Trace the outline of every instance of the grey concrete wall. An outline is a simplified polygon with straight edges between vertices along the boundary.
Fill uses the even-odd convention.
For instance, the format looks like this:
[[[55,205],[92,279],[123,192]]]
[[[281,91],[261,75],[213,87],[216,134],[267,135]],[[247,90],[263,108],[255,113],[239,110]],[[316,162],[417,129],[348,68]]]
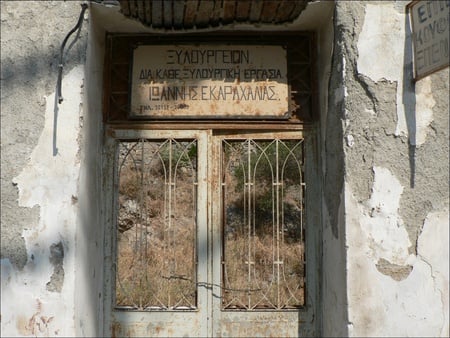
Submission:
[[[80,2],[38,1],[17,2],[13,1],[1,1],[1,260],[2,278],[1,329],[2,335],[11,336],[33,335],[37,336],[74,335],[74,320],[75,238],[80,160],[80,143],[82,132],[82,91],[87,41],[86,20],[75,44],[71,44],[77,34],[73,34],[67,45],[64,66],[63,88],[64,102],[58,106],[55,99],[55,92],[59,60],[59,49],[66,34],[76,25],[81,9]]]

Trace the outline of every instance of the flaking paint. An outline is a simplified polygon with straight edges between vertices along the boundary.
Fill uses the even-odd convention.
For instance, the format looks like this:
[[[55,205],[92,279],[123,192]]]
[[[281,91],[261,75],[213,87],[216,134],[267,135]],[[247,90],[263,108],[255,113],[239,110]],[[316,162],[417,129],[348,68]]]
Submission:
[[[449,336],[448,293],[448,68],[421,80],[413,88],[411,80],[410,34],[403,1],[369,3],[352,1],[336,3],[335,20],[334,61],[330,69],[329,107],[322,103],[322,122],[324,194],[323,216],[324,278],[322,282],[324,298],[323,319],[323,335],[382,336]],[[88,262],[90,258],[102,252],[102,231],[89,230],[76,239],[74,231],[76,217],[83,218],[79,206],[93,202],[79,198],[77,184],[79,167],[77,153],[86,154],[89,145],[82,149],[75,140],[80,138],[79,118],[81,109],[92,116],[101,110],[101,62],[87,72],[91,111],[81,106],[82,67],[65,67],[63,86],[64,101],[58,112],[57,154],[53,159],[52,126],[54,115],[53,74],[46,74],[41,65],[52,58],[40,56],[37,63],[27,65],[25,75],[14,76],[11,65],[20,61],[11,50],[23,53],[23,45],[33,48],[42,43],[55,55],[61,38],[55,42],[46,40],[48,32],[55,30],[54,21],[46,19],[45,26],[30,27],[27,44],[4,35],[3,25],[8,25],[10,31],[17,30],[34,15],[41,15],[41,9],[58,10],[64,21],[73,20],[80,9],[77,2],[30,2],[27,7],[13,8],[15,2],[2,2],[2,120],[7,113],[23,117],[16,126],[5,129],[2,122],[2,158],[18,165],[20,171],[12,176],[10,166],[2,166],[2,177],[9,177],[8,186],[14,181],[20,194],[16,214],[26,211],[31,217],[20,217],[18,233],[10,221],[7,231],[25,239],[17,242],[17,252],[24,252],[24,258],[2,255],[2,306],[1,321],[2,335],[70,336],[81,331],[83,336],[98,336],[96,320],[101,321],[101,313],[94,312],[88,305],[102,302],[102,292],[87,291],[100,273],[102,264]],[[117,10],[98,10],[97,17],[102,26],[94,29],[96,53],[101,54],[102,29],[141,32],[143,28],[123,18]],[[45,288],[55,271],[50,248],[58,242],[64,249],[64,280],[59,293]],[[406,268],[400,278],[394,278],[392,270],[380,270],[380,263]],[[95,182],[90,173],[100,180],[100,173],[82,168],[87,183]],[[2,199],[15,200],[17,191],[2,191]],[[87,227],[102,224],[90,214],[85,222]],[[321,79],[321,91],[325,92],[329,78],[325,74]],[[87,265],[82,277],[75,283],[75,274]],[[74,295],[84,298],[78,307],[74,306]],[[317,3],[311,3],[305,12],[314,13]],[[11,93],[23,100],[10,101],[6,93]],[[6,57],[3,47],[7,42],[11,46]],[[99,154],[92,150],[88,155],[96,160]],[[46,78],[36,86],[32,80]],[[34,151],[29,160],[27,149]],[[345,176],[344,189],[339,182]],[[319,57],[326,49],[320,48]]]
[[[348,331],[349,336],[448,336],[448,267],[448,246],[448,98],[445,103],[443,98],[448,96],[448,69],[439,72],[412,85],[411,35],[406,10],[396,2],[381,2],[366,4],[355,2],[355,6],[341,6],[353,18],[345,23],[354,27],[357,54],[349,57],[357,63],[349,62],[351,71],[357,69],[357,78],[350,72],[346,74],[346,83],[351,88],[347,103],[351,108],[347,110],[345,125],[352,132],[353,142],[346,144],[346,165],[348,169],[345,186],[345,220],[347,253]],[[353,169],[370,163],[365,171]],[[361,110],[356,109],[352,101],[361,103]],[[370,194],[365,193],[364,181],[368,183]],[[355,84],[361,85],[365,91],[357,92]],[[354,40],[348,39],[348,46],[354,46]],[[396,119],[389,118],[395,111]],[[370,136],[365,132],[370,130],[374,133]],[[376,127],[384,133],[376,133]],[[361,137],[362,129],[367,135]]]
[[[75,252],[74,248],[77,205],[72,203],[72,197],[77,195],[77,188],[79,165],[78,153],[79,147],[77,139],[80,131],[81,88],[83,83],[84,66],[74,67],[63,79],[63,89],[66,93],[64,103],[57,108],[63,118],[58,119],[58,133],[54,135],[53,121],[54,122],[55,95],[51,94],[46,99],[46,112],[44,129],[27,165],[14,181],[19,191],[19,205],[25,207],[41,206],[39,222],[36,226],[31,225],[23,231],[28,256],[28,260],[22,271],[14,270],[7,259],[2,260],[2,271],[5,265],[5,274],[2,273],[2,331],[12,335],[54,336],[55,335],[70,336],[75,334],[73,321],[74,297]],[[56,290],[48,290],[46,286],[51,282],[54,271],[54,265],[51,259],[55,243],[61,243],[64,253],[61,266],[65,272],[64,277],[56,286]],[[54,136],[56,139],[58,152],[54,157],[52,151]]]
[[[348,216],[349,233],[347,239],[349,261],[348,262],[349,318],[349,335],[357,337],[368,336],[428,336],[443,337],[448,336],[448,285],[449,281],[448,268],[448,246],[442,241],[442,237],[448,238],[448,209],[430,213],[424,225],[418,244],[418,255],[408,254],[408,245],[400,225],[390,223],[390,241],[398,241],[398,250],[384,251],[390,245],[379,242],[379,233],[386,231],[381,227],[375,227],[368,231],[365,227],[367,215],[371,214],[372,208],[359,205],[352,194],[351,190],[347,184],[346,197],[347,209],[350,215],[361,215],[357,217]],[[376,268],[377,254],[388,260],[396,261],[404,265],[411,265],[412,269],[407,277],[401,280],[397,280],[388,275],[380,273]],[[398,183],[395,177],[387,173],[390,177],[384,178],[385,190]],[[379,178],[376,173],[375,185],[379,184]],[[378,251],[372,248],[378,241]],[[390,216],[399,219],[395,213]]]

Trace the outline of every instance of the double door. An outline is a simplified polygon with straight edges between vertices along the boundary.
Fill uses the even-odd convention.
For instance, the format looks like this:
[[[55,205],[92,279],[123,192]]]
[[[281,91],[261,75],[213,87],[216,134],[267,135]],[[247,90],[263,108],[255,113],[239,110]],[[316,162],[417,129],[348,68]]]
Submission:
[[[315,331],[314,315],[316,311],[316,260],[314,231],[310,229],[313,218],[307,210],[307,201],[310,197],[306,185],[313,171],[308,164],[311,148],[301,131],[261,131],[257,132],[206,130],[154,130],[142,131],[119,130],[108,140],[113,179],[111,217],[111,231],[107,241],[107,249],[111,256],[106,300],[105,333],[114,336],[194,336],[207,337],[290,336],[313,335]]]

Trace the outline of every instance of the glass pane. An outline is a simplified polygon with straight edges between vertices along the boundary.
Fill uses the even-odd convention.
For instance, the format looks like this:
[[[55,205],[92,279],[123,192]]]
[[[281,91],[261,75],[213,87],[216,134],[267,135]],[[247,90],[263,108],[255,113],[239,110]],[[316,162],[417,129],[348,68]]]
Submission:
[[[305,274],[304,239],[304,197],[303,164],[303,140],[282,140],[276,139],[267,141],[250,140],[238,141],[222,141],[222,186],[224,253],[222,307],[226,309],[281,309],[303,307],[305,294],[304,281]]]
[[[147,309],[192,309],[196,307],[196,209],[197,179],[197,144],[195,140],[180,140],[168,139],[159,141],[141,140],[134,142],[123,142],[119,143],[117,164],[118,182],[117,256],[116,273],[116,306],[140,310]]]

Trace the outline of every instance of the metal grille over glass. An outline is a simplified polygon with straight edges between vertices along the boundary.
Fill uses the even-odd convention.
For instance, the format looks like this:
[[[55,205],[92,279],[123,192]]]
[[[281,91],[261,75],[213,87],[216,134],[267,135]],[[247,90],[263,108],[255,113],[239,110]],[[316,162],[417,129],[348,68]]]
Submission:
[[[303,178],[303,140],[256,140],[249,139],[237,141],[227,140],[222,141],[222,167],[221,171],[223,236],[223,268],[222,309],[234,310],[272,309],[278,310],[302,307],[305,303],[305,240],[305,236],[303,224],[305,184]]]
[[[117,308],[141,310],[180,310],[195,309],[197,305],[196,280],[196,241],[197,161],[197,141],[168,139],[158,141],[141,139],[136,141],[124,141],[119,143],[116,164],[116,172],[118,177],[117,198],[118,207],[116,236],[117,242],[115,303]]]

